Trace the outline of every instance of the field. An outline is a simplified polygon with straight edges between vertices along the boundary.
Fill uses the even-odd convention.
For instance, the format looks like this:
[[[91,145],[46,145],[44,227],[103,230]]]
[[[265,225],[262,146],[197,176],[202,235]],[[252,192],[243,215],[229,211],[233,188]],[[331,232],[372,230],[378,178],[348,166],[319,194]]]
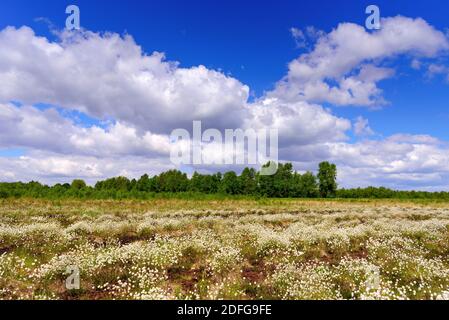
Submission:
[[[433,203],[398,201],[245,200],[192,200],[161,199],[149,201],[86,201],[6,200],[0,201],[0,299],[317,299],[449,299],[449,203]],[[80,270],[80,289],[66,288],[66,280],[74,266]]]

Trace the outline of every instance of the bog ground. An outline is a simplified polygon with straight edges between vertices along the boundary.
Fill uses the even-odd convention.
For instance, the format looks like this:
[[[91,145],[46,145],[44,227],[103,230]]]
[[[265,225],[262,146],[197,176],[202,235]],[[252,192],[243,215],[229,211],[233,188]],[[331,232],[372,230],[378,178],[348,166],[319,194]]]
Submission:
[[[435,203],[392,201],[222,200],[88,201],[1,200],[0,205],[0,299],[295,299],[449,299],[449,203]],[[77,266],[80,271],[80,290],[66,290],[67,266]]]

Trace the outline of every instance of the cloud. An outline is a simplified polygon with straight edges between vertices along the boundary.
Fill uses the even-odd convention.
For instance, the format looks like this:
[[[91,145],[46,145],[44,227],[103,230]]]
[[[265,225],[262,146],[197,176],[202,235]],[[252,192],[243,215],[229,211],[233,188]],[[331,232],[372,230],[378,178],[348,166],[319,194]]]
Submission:
[[[153,158],[132,156],[128,156],[112,158],[103,158],[75,155],[64,155],[47,152],[33,152],[28,155],[17,158],[0,158],[0,174],[2,177],[2,181],[8,181],[12,182],[37,180],[43,183],[52,184],[69,182],[73,179],[80,178],[92,185],[98,180],[116,176],[125,176],[131,178],[137,178],[146,173],[153,175],[176,167],[160,158]]]
[[[298,48],[305,48],[307,45],[307,40],[305,35],[303,31],[297,28],[293,27],[289,29],[292,36],[295,41],[297,49]]]
[[[279,129],[280,160],[293,162],[298,170],[314,170],[319,161],[328,160],[338,164],[342,186],[382,185],[401,188],[449,188],[449,150],[446,144],[431,136],[399,134],[380,140],[369,140],[374,133],[366,118],[358,117],[354,123],[320,104],[329,103],[337,106],[350,105],[373,107],[386,104],[378,82],[396,75],[395,69],[384,63],[404,54],[419,61],[436,57],[449,49],[447,37],[422,19],[396,17],[384,19],[381,30],[372,33],[352,23],[343,23],[328,34],[313,28],[289,30],[297,40],[315,41],[314,48],[291,62],[286,76],[276,84],[276,88],[251,102],[247,101],[251,89],[237,79],[203,66],[184,68],[177,62],[167,61],[163,53],[146,54],[130,36],[86,31],[72,33],[60,32],[56,41],[37,36],[32,29],[7,27],[0,34],[0,148],[25,148],[27,153],[21,157],[0,157],[0,180],[38,180],[48,183],[63,182],[80,177],[92,183],[99,179],[120,175],[137,177],[144,173],[154,174],[175,167],[169,160],[170,145],[169,133],[176,128],[192,128],[192,120],[201,120],[203,128],[232,129]],[[86,128],[63,111],[77,110],[99,121],[113,120],[105,126],[93,125]],[[206,147],[206,156],[216,157],[221,154],[218,146],[211,144]],[[240,170],[232,167],[197,166],[199,170]],[[349,142],[348,133],[351,129],[362,141]],[[38,102],[55,106],[44,109],[37,107]],[[21,102],[21,107],[9,102]]]
[[[432,190],[449,189],[449,146],[429,136],[395,135],[381,141],[366,141],[353,144],[334,144],[329,147],[332,159],[339,164],[340,178],[346,186],[352,187],[373,185],[404,189],[422,188]]]
[[[442,64],[438,64],[432,63],[428,66],[426,75],[428,78],[432,78],[438,75],[445,75],[446,77],[447,82],[449,83],[449,67],[446,66]]]
[[[304,48],[309,48],[310,44],[314,42],[321,37],[325,36],[325,32],[321,30],[317,29],[313,26],[307,26],[304,30],[304,31],[298,28],[294,27],[290,28],[290,31],[291,35],[295,41],[296,45],[296,47],[301,49]]]
[[[404,189],[449,190],[449,145],[431,136],[421,135],[397,134],[381,140],[373,140],[365,139],[356,143],[340,142],[328,142],[304,145],[297,145],[281,149],[279,154],[281,159],[293,162],[296,168],[303,170],[316,170],[318,163],[324,160],[330,161],[337,164],[339,185],[343,187],[354,187],[381,186]]]
[[[288,101],[328,102],[337,105],[380,106],[385,103],[377,86],[377,82],[391,76],[394,72],[376,68],[381,61],[387,58],[393,58],[403,54],[407,54],[417,57],[434,57],[443,51],[449,50],[449,43],[444,33],[435,29],[421,18],[414,19],[399,16],[383,19],[380,31],[369,32],[361,26],[351,23],[343,23],[328,34],[322,34],[317,40],[313,51],[303,54],[289,64],[289,70],[287,76],[278,83],[276,88],[269,96],[280,97]],[[377,76],[371,77],[364,77],[366,65],[370,66],[370,73],[376,70]]]
[[[0,148],[14,148],[19,147],[37,150],[44,150],[62,154],[73,154],[104,157],[112,156],[135,155],[145,156],[168,155],[170,151],[170,144],[168,136],[155,134],[148,132],[141,132],[130,126],[117,122],[106,128],[102,128],[95,126],[88,128],[77,126],[70,120],[62,117],[58,111],[52,108],[43,110],[30,106],[17,107],[10,104],[0,104],[0,143]]]
[[[318,143],[325,141],[342,141],[347,139],[346,132],[351,128],[351,124],[348,120],[334,116],[331,112],[318,105],[300,101],[295,103],[285,102],[275,99],[267,98],[258,102],[251,106],[251,117],[247,119],[244,125],[247,128],[261,129],[264,128],[279,129],[279,134],[281,147],[284,146],[311,144]]]
[[[356,136],[361,136],[363,137],[370,136],[374,135],[374,131],[370,128],[368,120],[360,116],[358,116],[354,124],[354,132]]]
[[[249,94],[249,88],[234,78],[229,77],[218,71],[210,70],[203,66],[182,69],[177,62],[166,61],[164,54],[156,52],[147,56],[129,35],[123,36],[109,33],[101,34],[85,31],[78,33],[62,32],[58,42],[51,42],[45,38],[36,36],[31,28],[25,27],[18,29],[9,27],[0,32],[0,102],[19,101],[25,104],[46,103],[56,105],[65,108],[78,110],[96,118],[112,117],[117,120],[157,133],[169,133],[172,129],[189,126],[193,120],[200,119],[220,128],[238,126],[245,113],[245,108]]]
[[[421,61],[415,58],[415,59],[412,60],[411,67],[416,70],[420,70],[422,65]]]

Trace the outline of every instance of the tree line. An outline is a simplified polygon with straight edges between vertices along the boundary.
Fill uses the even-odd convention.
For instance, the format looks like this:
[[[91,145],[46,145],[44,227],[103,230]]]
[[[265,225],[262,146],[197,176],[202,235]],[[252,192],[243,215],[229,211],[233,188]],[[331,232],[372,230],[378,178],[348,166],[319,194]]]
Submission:
[[[0,198],[17,197],[60,198],[72,197],[81,198],[150,198],[157,194],[207,194],[253,196],[273,198],[298,198],[335,197],[337,190],[336,178],[337,174],[336,165],[324,162],[319,165],[318,175],[308,172],[301,174],[294,171],[292,163],[278,164],[278,171],[273,175],[264,175],[252,168],[245,168],[240,175],[232,171],[207,175],[196,172],[190,177],[178,170],[170,170],[151,177],[147,173],[138,179],[129,179],[125,177],[116,177],[97,182],[93,187],[87,185],[85,181],[78,179],[68,183],[49,186],[34,181],[27,183],[0,183]],[[268,163],[262,167],[267,167],[271,164]]]
[[[87,185],[85,181],[77,179],[69,183],[48,186],[34,181],[27,183],[0,183],[0,198],[18,198],[22,197],[59,199],[66,198],[101,199],[147,199],[157,197],[183,197],[190,198],[195,195],[249,196],[254,197],[279,198],[404,198],[449,199],[449,193],[445,192],[436,193],[412,191],[396,191],[384,188],[337,189],[337,166],[328,162],[321,162],[317,174],[310,172],[301,174],[295,171],[291,163],[278,164],[278,169],[276,173],[270,176],[264,175],[252,168],[245,168],[239,175],[233,171],[208,175],[196,172],[190,177],[178,170],[170,170],[151,177],[146,174],[138,179],[129,179],[125,177],[116,177],[97,182],[93,187]],[[271,163],[267,163],[264,167],[268,167]]]

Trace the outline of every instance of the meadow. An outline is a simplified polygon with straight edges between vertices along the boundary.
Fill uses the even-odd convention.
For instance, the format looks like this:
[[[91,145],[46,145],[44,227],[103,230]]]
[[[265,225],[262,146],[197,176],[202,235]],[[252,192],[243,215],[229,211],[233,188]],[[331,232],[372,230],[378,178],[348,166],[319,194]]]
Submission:
[[[0,203],[0,299],[242,299],[449,299],[449,203],[428,201],[372,200],[217,199],[199,200],[180,199],[126,200],[60,200],[2,199]],[[80,289],[66,289],[67,270],[68,266],[76,266],[80,272]]]

